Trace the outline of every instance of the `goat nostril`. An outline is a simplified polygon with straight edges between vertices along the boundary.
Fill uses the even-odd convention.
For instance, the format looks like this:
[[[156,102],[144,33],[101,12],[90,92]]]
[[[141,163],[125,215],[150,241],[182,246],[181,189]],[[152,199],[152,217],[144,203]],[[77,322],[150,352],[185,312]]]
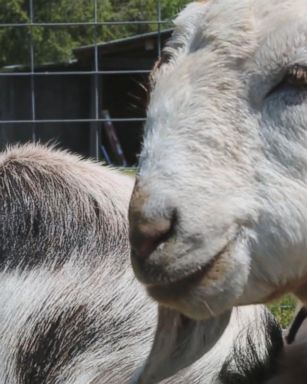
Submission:
[[[161,218],[154,220],[138,220],[138,224],[133,226],[130,231],[130,239],[132,250],[132,257],[139,259],[145,259],[161,244],[168,240],[172,235],[174,231],[175,223],[176,220],[175,213],[171,219]]]

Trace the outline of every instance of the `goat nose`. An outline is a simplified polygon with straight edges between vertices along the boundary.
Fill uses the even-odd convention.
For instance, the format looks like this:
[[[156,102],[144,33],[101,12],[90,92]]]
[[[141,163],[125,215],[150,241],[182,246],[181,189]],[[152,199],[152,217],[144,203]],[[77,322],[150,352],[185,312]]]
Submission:
[[[136,186],[130,203],[129,214],[130,231],[129,232],[132,256],[132,258],[138,259],[139,261],[144,260],[149,257],[152,252],[162,243],[166,241],[171,235],[174,223],[174,220],[163,217],[155,218],[148,218],[144,216],[143,209],[144,203],[146,198],[143,193]]]

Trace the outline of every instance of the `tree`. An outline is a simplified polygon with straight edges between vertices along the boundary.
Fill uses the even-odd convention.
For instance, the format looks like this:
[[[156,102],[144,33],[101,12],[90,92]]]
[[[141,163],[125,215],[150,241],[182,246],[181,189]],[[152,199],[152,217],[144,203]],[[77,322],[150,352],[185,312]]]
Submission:
[[[4,23],[19,23],[26,24],[31,22],[38,23],[76,23],[81,22],[86,23],[95,21],[95,16],[98,21],[158,21],[158,0],[97,0],[97,11],[95,15],[94,0],[54,0],[50,1],[42,0],[33,0],[33,10],[30,9],[31,4],[30,0],[0,0],[0,67],[16,64],[31,65],[31,41],[34,48],[33,52],[35,64],[55,62],[65,62],[73,58],[73,49],[81,46],[128,36],[157,30],[157,23],[143,24],[129,24],[101,26],[85,25],[53,26],[40,25],[28,26],[3,26]],[[161,0],[161,15],[163,19],[171,19],[188,0]]]

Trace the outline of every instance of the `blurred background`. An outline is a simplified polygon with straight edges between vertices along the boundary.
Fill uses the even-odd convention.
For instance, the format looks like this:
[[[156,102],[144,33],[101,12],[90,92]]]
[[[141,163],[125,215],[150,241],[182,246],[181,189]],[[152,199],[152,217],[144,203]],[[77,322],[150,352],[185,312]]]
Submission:
[[[61,147],[120,166],[133,166],[136,162],[141,140],[147,101],[147,75],[160,55],[162,46],[171,35],[172,19],[189,0],[0,0],[0,149],[9,143],[33,141],[54,142]]]

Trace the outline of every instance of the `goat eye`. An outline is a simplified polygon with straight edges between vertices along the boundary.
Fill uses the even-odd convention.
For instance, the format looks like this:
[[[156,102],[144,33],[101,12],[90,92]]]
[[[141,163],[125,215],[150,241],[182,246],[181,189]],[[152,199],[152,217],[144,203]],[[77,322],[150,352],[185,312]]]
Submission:
[[[307,66],[296,64],[295,64],[287,70],[287,71],[281,82],[277,84],[274,88],[270,90],[266,96],[267,97],[272,95],[280,91],[287,90],[290,88],[288,87],[299,89],[305,89],[307,86]]]
[[[297,64],[295,65],[289,69],[284,79],[288,84],[295,86],[307,86],[307,66],[299,65]]]

